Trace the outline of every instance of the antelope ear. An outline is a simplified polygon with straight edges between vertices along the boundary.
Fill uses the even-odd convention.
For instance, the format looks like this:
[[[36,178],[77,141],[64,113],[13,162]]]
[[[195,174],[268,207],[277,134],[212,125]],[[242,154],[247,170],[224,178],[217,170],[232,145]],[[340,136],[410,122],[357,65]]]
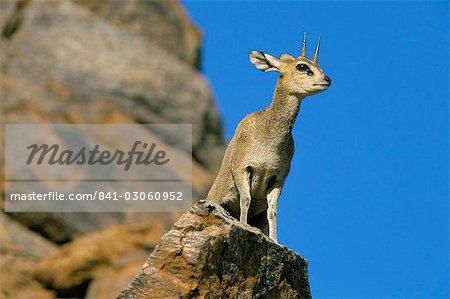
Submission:
[[[274,57],[270,55],[263,52],[257,51],[251,51],[249,54],[249,59],[252,64],[257,68],[260,70],[265,72],[270,71],[275,71],[280,72],[281,62],[281,61]]]

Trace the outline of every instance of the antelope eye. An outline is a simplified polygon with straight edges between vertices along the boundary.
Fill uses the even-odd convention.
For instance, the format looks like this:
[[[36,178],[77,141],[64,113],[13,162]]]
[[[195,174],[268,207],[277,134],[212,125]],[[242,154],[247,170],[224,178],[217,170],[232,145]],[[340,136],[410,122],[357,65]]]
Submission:
[[[309,67],[305,64],[298,64],[296,67],[298,71],[302,71],[303,72],[309,70]]]

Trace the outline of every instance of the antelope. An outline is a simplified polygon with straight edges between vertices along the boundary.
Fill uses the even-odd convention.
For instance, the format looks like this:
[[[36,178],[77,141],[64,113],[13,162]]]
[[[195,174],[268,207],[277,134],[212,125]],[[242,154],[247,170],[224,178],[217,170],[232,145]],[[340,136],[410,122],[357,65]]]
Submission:
[[[238,125],[234,135],[226,149],[222,163],[217,176],[207,196],[207,200],[218,202],[222,206],[233,216],[243,222],[257,227],[272,240],[277,242],[277,204],[282,191],[285,180],[290,170],[291,162],[294,152],[294,140],[292,134],[292,130],[298,115],[301,102],[306,97],[320,93],[328,89],[331,84],[331,80],[323,71],[318,62],[320,43],[319,38],[312,61],[306,58],[306,32],[303,38],[301,55],[297,58],[287,54],[282,54],[279,59],[260,51],[250,51],[249,56],[250,62],[258,69],[265,72],[274,71],[280,74],[270,106],[264,110],[247,115]]]

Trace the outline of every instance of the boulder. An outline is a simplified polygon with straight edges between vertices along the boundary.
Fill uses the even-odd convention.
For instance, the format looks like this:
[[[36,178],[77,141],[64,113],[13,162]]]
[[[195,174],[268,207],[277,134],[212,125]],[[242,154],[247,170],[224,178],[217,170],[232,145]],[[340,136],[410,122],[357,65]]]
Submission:
[[[37,261],[41,258],[54,254],[57,250],[57,246],[9,218],[9,217],[0,211],[0,298],[7,298],[24,299],[33,298],[40,299],[55,298],[55,292],[46,289],[33,279],[32,272]]]
[[[32,258],[24,256],[5,255],[1,254],[0,257],[0,279],[1,283],[0,286],[0,298],[23,299],[49,299],[56,298],[56,292],[46,289],[32,278],[32,273],[36,260]]]
[[[220,119],[207,82],[195,66],[198,62],[198,50],[201,36],[177,1],[103,1],[81,0],[72,1],[2,0],[0,13],[1,39],[0,49],[1,75],[2,120],[6,123],[85,123],[93,124],[193,123],[193,149],[181,154],[193,159],[193,199],[201,198],[206,194],[221,160],[224,147],[224,139]],[[67,243],[80,235],[128,221],[172,219],[171,215],[107,213],[84,214],[78,213],[12,213],[12,217],[57,244]],[[154,132],[162,142],[170,143],[177,132],[161,131]],[[4,169],[0,166],[0,206],[3,210]],[[4,130],[0,130],[0,151],[4,150]],[[0,165],[4,165],[4,155],[0,155]]]
[[[90,10],[104,18],[114,25],[130,31],[131,33],[140,35],[151,43],[156,43],[172,54],[195,68],[199,68],[201,40],[201,33],[192,23],[180,3],[176,1],[128,1],[106,0],[101,1],[91,0],[73,0],[77,3],[86,7]]]
[[[139,253],[135,254],[130,254],[122,256],[114,261],[110,266],[98,273],[97,278],[90,283],[85,296],[85,299],[110,299],[115,297],[122,290],[127,287],[129,283],[136,275],[148,256],[148,253]]]
[[[56,292],[59,297],[84,298],[90,283],[98,278],[102,282],[106,270],[116,271],[120,264],[132,260],[129,256],[140,258],[140,265],[145,261],[144,256],[151,252],[166,229],[159,221],[145,224],[121,225],[107,230],[84,235],[69,243],[64,245],[54,254],[38,261],[33,271],[34,278],[48,289]],[[109,286],[102,285],[108,288],[115,286],[126,286],[125,280],[121,285],[117,283],[118,277],[109,282]],[[139,267],[134,263],[129,264],[134,266],[135,274]],[[98,288],[96,292],[104,292]]]
[[[308,278],[307,261],[298,254],[273,242],[258,229],[242,223],[233,218],[221,207],[215,203],[201,201],[177,221],[171,231],[164,235],[142,268],[139,274],[133,279],[128,287],[119,294],[117,298],[311,298]]]
[[[101,16],[103,10],[98,11],[87,1],[81,1],[96,12],[68,0],[58,1],[20,1],[12,14],[6,21],[3,29],[8,28],[8,34],[2,37],[1,53],[2,63],[2,103],[6,122],[69,123],[119,123],[124,120],[134,123],[187,123],[193,125],[193,157],[200,165],[213,170],[219,166],[224,146],[224,141],[220,119],[208,85],[202,75],[188,64],[160,44],[169,40],[164,34],[164,24],[156,25],[157,20],[165,20],[169,13],[173,18],[179,14],[179,4],[150,3],[153,1],[107,1],[102,7],[125,13],[129,6],[144,15],[146,11],[152,11],[151,16],[160,15],[154,21],[153,31],[161,30],[159,42],[146,38],[139,32],[134,32],[128,28],[137,22],[141,28],[147,28],[145,23],[139,22],[143,17],[128,22],[114,22]],[[173,137],[173,132],[159,132],[162,140]],[[147,10],[140,9],[139,5],[149,6]],[[152,10],[153,5],[166,8]],[[187,22],[179,20],[179,27]],[[179,30],[177,34],[181,35],[185,30]],[[177,45],[177,49],[183,50],[183,46]]]
[[[52,255],[57,251],[58,246],[49,241],[36,233],[29,230],[29,229],[13,220],[8,216],[2,212],[0,212],[0,254],[11,254],[17,256],[25,256],[37,259],[40,258]]]

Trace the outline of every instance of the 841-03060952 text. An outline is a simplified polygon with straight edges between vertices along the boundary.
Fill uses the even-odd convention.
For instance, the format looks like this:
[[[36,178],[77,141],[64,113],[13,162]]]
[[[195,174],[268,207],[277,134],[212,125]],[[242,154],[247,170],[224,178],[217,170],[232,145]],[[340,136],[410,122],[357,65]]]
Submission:
[[[30,200],[45,201],[63,201],[67,200],[72,201],[76,200],[79,201],[93,201],[97,200],[104,201],[115,201],[119,200],[134,201],[140,200],[159,201],[183,201],[183,191],[154,191],[145,192],[141,191],[111,192],[97,191],[90,193],[71,193],[67,194],[60,192],[53,191],[45,193],[38,193],[34,192],[28,193],[11,193],[9,200],[12,201]]]

